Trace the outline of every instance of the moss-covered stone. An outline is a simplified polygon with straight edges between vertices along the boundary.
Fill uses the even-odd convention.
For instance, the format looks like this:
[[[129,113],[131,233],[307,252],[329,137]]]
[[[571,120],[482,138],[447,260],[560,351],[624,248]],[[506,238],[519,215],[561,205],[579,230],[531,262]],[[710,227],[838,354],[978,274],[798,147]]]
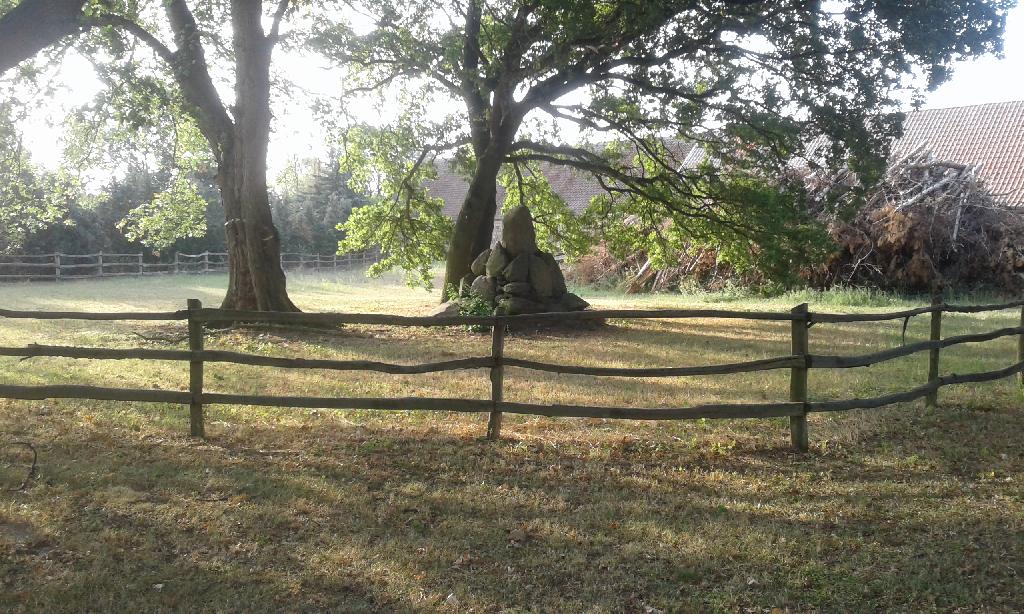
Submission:
[[[498,276],[508,265],[511,259],[506,251],[499,242],[491,249],[485,265],[485,274],[492,277]]]

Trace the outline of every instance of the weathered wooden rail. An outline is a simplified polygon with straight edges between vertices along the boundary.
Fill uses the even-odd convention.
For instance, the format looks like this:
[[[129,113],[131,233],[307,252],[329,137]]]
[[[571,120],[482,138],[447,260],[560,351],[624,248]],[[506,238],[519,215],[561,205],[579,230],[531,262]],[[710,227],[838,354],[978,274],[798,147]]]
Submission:
[[[935,406],[942,386],[990,381],[1024,374],[1024,300],[990,305],[949,305],[937,300],[930,306],[888,313],[836,314],[810,312],[805,303],[788,312],[736,311],[705,309],[659,310],[607,310],[560,314],[425,317],[372,314],[251,312],[204,308],[193,298],[182,311],[118,313],[15,311],[0,309],[0,318],[118,321],[187,321],[189,350],[124,349],[31,345],[23,347],[0,347],[0,356],[119,360],[152,360],[189,362],[189,391],[132,389],[77,385],[0,385],[0,398],[31,400],[62,398],[189,404],[190,434],[204,437],[204,405],[215,404],[334,409],[424,410],[489,413],[488,438],[499,438],[503,413],[566,417],[653,420],[789,417],[792,445],[799,450],[808,450],[808,413],[867,409],[925,398],[928,405]],[[556,319],[595,319],[726,318],[791,322],[791,355],[735,363],[684,367],[597,367],[556,364],[505,356],[504,335],[509,325]],[[416,327],[488,325],[492,327],[491,355],[409,365],[360,360],[339,360],[280,357],[205,349],[203,325],[216,322],[328,325],[365,324]],[[790,370],[790,394],[787,402],[705,404],[689,407],[641,408],[508,402],[503,399],[504,371],[507,367],[590,376],[667,377],[732,374],[779,369]],[[280,396],[207,392],[204,383],[205,363],[226,363],[287,369],[315,369],[345,371],[373,371],[392,374],[424,374],[463,369],[488,369],[491,386],[490,399],[442,398],[359,398]],[[876,397],[826,401],[809,399],[808,372],[813,369],[841,369],[868,366],[926,351],[930,353],[926,383],[910,390]],[[930,340],[857,356],[813,355],[809,349],[809,330],[814,323],[872,322],[903,319],[931,314]],[[1017,362],[1003,369],[978,373],[938,375],[942,348],[991,340],[1017,335]],[[943,338],[941,334],[942,313],[977,313],[1019,308],[1020,326]]]
[[[110,253],[82,254],[0,255],[0,281],[59,281],[113,277],[129,277],[178,274],[199,274],[222,273],[227,271],[228,254],[208,251],[198,254],[175,253],[173,261],[159,262],[145,262],[144,253],[124,254]],[[286,270],[325,271],[343,269],[372,264],[377,261],[378,255],[371,252],[340,255],[326,254],[282,253],[280,260],[282,268]]]

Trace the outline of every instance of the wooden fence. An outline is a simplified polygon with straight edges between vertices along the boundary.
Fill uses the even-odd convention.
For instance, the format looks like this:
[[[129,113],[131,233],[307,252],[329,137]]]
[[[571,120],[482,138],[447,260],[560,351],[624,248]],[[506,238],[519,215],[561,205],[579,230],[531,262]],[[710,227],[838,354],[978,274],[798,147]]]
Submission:
[[[489,413],[488,438],[499,438],[503,413],[566,417],[654,420],[789,417],[793,448],[808,450],[807,413],[868,409],[923,398],[934,407],[940,387],[957,384],[991,381],[1024,373],[1024,300],[995,305],[957,306],[935,301],[930,306],[888,313],[840,314],[810,312],[805,303],[787,312],[705,310],[610,310],[512,316],[463,316],[423,317],[371,314],[254,312],[203,308],[199,300],[192,299],[182,311],[158,313],[107,313],[12,311],[0,309],[0,318],[59,319],[122,321],[188,321],[189,350],[117,349],[31,345],[24,347],[0,347],[0,356],[155,360],[189,362],[189,391],[110,388],[78,385],[0,385],[0,398],[31,400],[60,398],[189,404],[191,435],[204,437],[204,405],[215,404],[305,408],[448,411]],[[687,367],[629,368],[562,365],[509,357],[504,354],[504,334],[509,325],[568,319],[659,319],[720,318],[791,322],[792,347],[789,355],[737,363]],[[314,325],[364,324],[419,327],[491,326],[491,355],[412,365],[356,360],[337,360],[278,357],[204,349],[204,324],[232,322]],[[787,402],[709,404],[687,407],[649,408],[557,405],[511,402],[503,400],[505,367],[592,376],[671,377],[730,374],[782,369],[790,371],[790,394]],[[291,369],[373,371],[394,374],[423,374],[462,369],[487,369],[492,392],[489,399],[445,398],[351,398],[254,395],[207,392],[204,385],[204,365],[211,362]],[[842,369],[873,365],[924,351],[930,354],[927,382],[908,390],[876,397],[825,401],[811,400],[808,388],[809,369]],[[867,354],[851,356],[819,355],[809,353],[809,331],[814,324],[899,320],[930,313],[930,340]],[[988,341],[1009,336],[1018,336],[1017,362],[1001,370],[939,376],[941,349],[955,345]],[[942,313],[976,313],[1020,308],[1020,326],[941,338]]]
[[[219,252],[204,252],[200,254],[175,253],[173,261],[161,262],[145,262],[143,254],[100,253],[93,254],[0,255],[0,281],[57,281],[113,277],[179,274],[200,274],[227,272],[228,254]],[[352,254],[336,255],[282,253],[280,261],[284,270],[328,271],[369,265],[377,261],[380,256],[372,251]]]

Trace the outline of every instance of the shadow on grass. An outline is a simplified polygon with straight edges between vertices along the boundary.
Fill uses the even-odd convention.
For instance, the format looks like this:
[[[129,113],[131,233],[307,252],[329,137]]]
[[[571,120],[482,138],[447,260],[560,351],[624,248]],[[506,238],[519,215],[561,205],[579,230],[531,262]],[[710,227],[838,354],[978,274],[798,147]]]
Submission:
[[[41,418],[29,404],[12,404],[5,420],[41,444],[41,474],[28,493],[0,498],[0,523],[27,525],[33,537],[12,545],[2,542],[0,606],[28,611],[143,609],[398,611],[519,609],[557,611],[726,610],[779,607],[828,610],[1011,609],[1022,600],[1019,578],[1024,552],[1019,491],[1004,478],[1021,479],[1024,460],[1013,434],[1024,429],[1024,413],[1005,408],[981,413],[956,410],[891,412],[841,445],[803,456],[745,437],[723,448],[720,434],[734,423],[692,429],[690,438],[633,435],[626,424],[599,437],[586,437],[587,424],[569,424],[559,438],[537,440],[510,428],[510,438],[495,445],[466,434],[479,425],[441,414],[430,426],[394,419],[392,426],[351,424],[323,415],[284,426],[269,420],[221,426],[207,442],[190,441],[164,429],[135,432],[97,418],[93,423],[61,407]],[[813,422],[817,437],[830,435],[831,423]]]

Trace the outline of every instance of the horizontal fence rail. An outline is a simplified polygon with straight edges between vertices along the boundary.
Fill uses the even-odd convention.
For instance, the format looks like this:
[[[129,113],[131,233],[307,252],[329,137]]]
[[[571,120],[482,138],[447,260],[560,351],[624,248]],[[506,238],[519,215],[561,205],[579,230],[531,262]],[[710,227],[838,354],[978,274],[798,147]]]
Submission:
[[[790,321],[798,318],[789,313],[695,309],[677,310],[601,310],[569,312],[556,312],[502,316],[473,316],[467,315],[445,316],[403,316],[384,314],[320,313],[295,313],[228,310],[203,308],[192,316],[200,322],[238,321],[281,324],[314,325],[372,324],[383,325],[423,327],[471,326],[476,325],[491,326],[499,320],[508,324],[574,320],[645,319],[681,319],[704,318],[739,319],[771,321]]]
[[[939,389],[951,385],[986,382],[1024,374],[1024,300],[990,305],[948,305],[937,298],[931,306],[887,313],[837,314],[810,312],[805,303],[788,312],[740,311],[697,309],[649,310],[600,310],[561,314],[536,314],[513,316],[457,316],[429,317],[376,314],[254,312],[203,308],[199,300],[189,300],[186,309],[170,312],[109,313],[21,311],[0,309],[0,318],[51,320],[131,321],[188,321],[189,350],[123,349],[30,344],[24,347],[0,347],[0,356],[25,358],[38,357],[108,360],[141,360],[189,362],[189,391],[114,388],[83,385],[0,385],[0,398],[35,400],[61,398],[182,404],[190,406],[190,434],[204,436],[204,405],[215,404],[300,408],[451,411],[489,414],[488,437],[499,438],[502,413],[545,416],[643,420],[668,420],[789,417],[793,446],[806,451],[808,413],[870,409],[924,398],[934,407]],[[606,367],[556,364],[504,356],[504,332],[509,325],[559,320],[661,319],[717,318],[791,322],[792,354],[736,363],[678,367]],[[490,326],[492,333],[491,355],[417,364],[401,364],[373,361],[280,357],[204,348],[203,324],[228,322],[312,325],[370,324],[415,327],[460,326]],[[790,369],[790,399],[784,402],[707,404],[688,407],[641,408],[508,402],[504,400],[504,370],[508,367],[564,374],[605,377],[676,377],[735,374],[782,369]],[[438,398],[434,397],[381,398],[309,397],[208,392],[204,388],[204,364],[227,363],[269,368],[341,371],[372,371],[403,376],[469,369],[486,369],[491,382],[491,399]],[[814,369],[842,369],[868,366],[923,352],[930,352],[927,383],[906,391],[868,398],[818,401],[808,399],[807,373]],[[872,322],[903,319],[927,314],[931,316],[930,340],[862,355],[842,356],[812,354],[809,350],[809,330],[813,323]],[[979,373],[939,375],[940,350],[965,343],[979,343],[1012,336],[1018,336],[1017,361],[1006,368]],[[1020,308],[1020,326],[941,338],[942,313],[978,313]]]
[[[223,273],[228,271],[228,254],[221,252],[205,252],[198,254],[175,253],[172,261],[158,262],[145,262],[144,254],[120,254],[99,252],[95,254],[66,254],[60,253],[36,255],[0,255],[0,282],[35,281],[58,281],[114,277],[133,277],[158,275]],[[331,271],[366,266],[379,261],[379,253],[370,251],[342,255],[321,254],[283,253],[280,257],[281,268],[287,271]]]

